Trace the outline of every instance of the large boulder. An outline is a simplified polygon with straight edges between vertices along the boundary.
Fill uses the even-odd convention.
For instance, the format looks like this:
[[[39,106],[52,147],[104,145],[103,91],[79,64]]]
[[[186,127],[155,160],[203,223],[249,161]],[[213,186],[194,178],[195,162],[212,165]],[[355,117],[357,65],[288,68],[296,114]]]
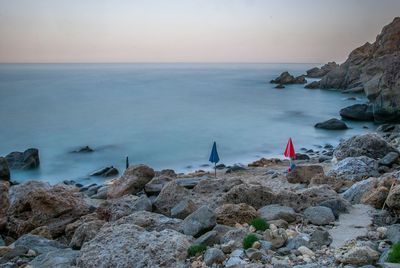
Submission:
[[[42,254],[50,252],[55,250],[67,248],[67,246],[59,242],[54,240],[50,240],[43,237],[29,234],[26,234],[22,236],[12,244],[12,247],[24,246],[25,247],[33,250],[38,254]]]
[[[221,206],[216,208],[215,212],[217,219],[217,223],[230,226],[234,226],[238,223],[240,224],[249,223],[250,221],[258,216],[257,212],[253,207],[249,205],[244,203],[238,204],[225,204]]]
[[[155,208],[155,212],[163,214],[169,216],[171,215],[171,209],[175,207],[180,201],[186,199],[190,199],[191,194],[189,190],[179,185],[178,185],[176,181],[171,181],[165,185],[162,189],[160,193],[155,200],[153,204],[154,208]]]
[[[135,267],[139,268],[143,267],[186,267],[184,263],[187,255],[187,250],[190,245],[190,241],[187,236],[172,230],[167,229],[160,232],[153,231],[149,232],[138,226],[131,224],[116,224],[104,227],[99,231],[95,238],[84,244],[80,251],[80,255],[77,260],[77,266],[84,268],[111,267]]]
[[[326,175],[331,176],[339,177],[343,179],[354,181],[358,181],[370,177],[379,176],[378,167],[378,162],[375,160],[366,156],[361,156],[357,157],[348,157],[342,160],[335,164],[332,168]]]
[[[340,115],[344,118],[361,121],[373,121],[374,119],[373,113],[372,106],[367,104],[355,104],[344,108],[340,110]]]
[[[372,133],[362,135],[354,136],[351,138],[340,143],[334,151],[334,155],[338,160],[342,160],[348,157],[366,156],[377,160],[382,158],[390,152],[394,152],[397,150],[387,143],[383,138],[376,134]]]
[[[343,130],[348,129],[346,123],[341,120],[334,118],[327,120],[326,121],[315,124],[315,128],[330,130]]]
[[[10,204],[9,199],[9,189],[10,185],[8,181],[1,181],[0,179],[0,205],[1,203],[0,210],[0,231],[1,231],[6,227],[7,221],[7,212]]]
[[[130,166],[124,173],[120,178],[111,181],[108,190],[108,198],[117,198],[129,194],[135,194],[142,190],[147,183],[153,178],[155,174],[153,169],[147,166],[143,165],[137,165],[135,166]]]
[[[325,225],[335,221],[335,217],[331,209],[327,207],[321,206],[317,206],[315,207],[311,207],[307,208],[304,212],[304,217],[312,223],[316,225]]]
[[[302,183],[309,184],[312,178],[316,176],[324,176],[324,171],[322,166],[318,165],[299,165],[294,169],[287,174],[287,178],[288,182],[293,183]]]
[[[63,268],[76,267],[76,260],[79,255],[79,251],[73,250],[69,249],[60,249],[42,254],[38,256],[30,262],[28,266],[34,268],[48,268],[52,267]]]
[[[350,202],[350,203],[355,204],[360,203],[364,195],[364,194],[369,193],[372,191],[377,180],[376,178],[371,178],[357,182],[354,184],[348,189],[343,193],[341,194],[343,198]]]
[[[13,186],[10,191],[10,199],[11,203],[8,212],[8,229],[11,235],[18,237],[40,226],[47,226],[51,232],[52,237],[58,237],[64,233],[66,225],[78,219],[83,215],[88,214],[90,210],[89,206],[85,201],[82,193],[80,193],[78,188],[64,185],[63,184],[52,186],[45,183],[31,181],[19,185]]]
[[[10,169],[20,169],[25,170],[38,168],[40,164],[39,155],[39,150],[34,148],[30,148],[23,152],[13,152],[9,154],[5,157],[8,163],[8,165]]]
[[[182,225],[183,233],[187,235],[191,235],[192,236],[197,237],[210,230],[216,225],[216,216],[214,212],[210,208],[206,206],[202,206],[190,215],[183,220]]]
[[[288,222],[292,222],[296,220],[297,214],[291,207],[284,206],[277,204],[271,204],[273,205],[268,205],[261,208],[258,211],[261,217],[269,221],[282,219]]]
[[[4,157],[0,157],[0,180],[9,181],[10,179],[10,173],[7,161],[6,160]]]
[[[143,195],[139,197],[132,195],[127,195],[120,198],[116,199],[107,200],[100,205],[97,210],[98,214],[100,215],[102,219],[109,221],[114,221],[118,219],[131,214],[136,211],[142,211],[140,210],[151,211],[152,209],[152,203],[146,195]]]
[[[175,206],[171,209],[171,217],[176,218],[183,219],[185,218],[194,212],[198,208],[197,206],[192,200],[188,199],[185,199],[181,201]]]

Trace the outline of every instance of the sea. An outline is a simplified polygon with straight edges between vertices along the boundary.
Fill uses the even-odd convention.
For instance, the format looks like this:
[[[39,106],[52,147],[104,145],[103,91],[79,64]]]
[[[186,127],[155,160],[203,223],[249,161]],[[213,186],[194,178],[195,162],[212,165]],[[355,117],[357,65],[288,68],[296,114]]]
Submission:
[[[248,163],[262,157],[281,157],[290,136],[297,151],[304,147],[314,149],[327,144],[337,145],[342,139],[374,129],[372,123],[345,121],[351,129],[340,131],[330,131],[313,128],[316,123],[332,118],[340,118],[339,109],[353,104],[366,102],[365,96],[361,94],[345,94],[335,91],[312,89],[305,89],[303,85],[288,85],[283,90],[268,82],[286,70],[295,75],[304,74],[306,70],[319,64],[213,64],[165,63],[160,64],[0,64],[0,155],[4,156],[13,151],[23,151],[29,148],[39,148],[41,165],[38,169],[27,171],[12,170],[11,174],[14,181],[20,182],[30,179],[47,181],[53,184],[71,179],[85,183],[101,182],[107,179],[88,176],[94,171],[109,166],[117,167],[122,174],[125,168],[125,160],[128,155],[130,164],[147,164],[156,170],[171,169],[185,173],[200,169],[212,169],[208,161],[213,142],[217,143],[220,162],[227,165]],[[84,146],[89,146],[95,150],[91,153],[70,153]]]

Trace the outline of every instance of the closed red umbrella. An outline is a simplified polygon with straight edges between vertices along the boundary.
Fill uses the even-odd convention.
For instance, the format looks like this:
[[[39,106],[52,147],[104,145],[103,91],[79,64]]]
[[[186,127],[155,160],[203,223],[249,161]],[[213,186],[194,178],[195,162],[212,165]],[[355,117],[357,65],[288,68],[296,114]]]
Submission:
[[[286,148],[284,152],[284,156],[290,158],[290,163],[289,172],[295,168],[295,164],[293,163],[292,162],[293,159],[295,159],[296,155],[293,143],[291,138],[290,137],[286,146]]]

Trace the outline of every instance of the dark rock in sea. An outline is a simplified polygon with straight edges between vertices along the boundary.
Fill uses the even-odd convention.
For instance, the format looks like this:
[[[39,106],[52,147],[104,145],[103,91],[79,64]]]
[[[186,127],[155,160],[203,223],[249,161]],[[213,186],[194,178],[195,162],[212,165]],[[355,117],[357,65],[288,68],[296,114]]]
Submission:
[[[315,89],[319,88],[319,81],[314,81],[310,83],[306,85],[305,84],[305,88],[310,89]]]
[[[344,118],[361,121],[373,121],[374,119],[373,110],[371,105],[365,104],[355,104],[350,106],[349,106],[340,110],[340,115]]]
[[[13,152],[9,154],[5,157],[8,163],[9,168],[12,169],[19,169],[23,170],[34,169],[38,167],[39,167],[40,163],[39,156],[39,150],[34,148],[30,148],[23,152]]]
[[[292,76],[289,72],[285,71],[287,72],[283,72],[279,77],[275,79],[270,81],[270,83],[279,84],[279,85],[292,84],[303,84],[307,83],[307,82],[304,76],[300,76],[296,77]]]
[[[118,169],[112,166],[108,167],[106,167],[96,171],[90,174],[90,176],[95,176],[110,177],[118,175],[119,173]]]
[[[315,127],[316,128],[324,129],[329,130],[344,130],[349,128],[347,126],[343,121],[333,118],[326,121],[319,123],[316,124]]]
[[[307,72],[306,76],[312,78],[320,78],[322,77],[334,69],[338,68],[340,66],[335,62],[328,62],[328,63],[321,67],[322,68],[315,67],[311,69],[307,70]]]
[[[72,151],[74,153],[87,153],[94,152],[94,148],[93,150],[92,148],[88,146],[83,146],[85,147],[82,147],[76,150]]]
[[[6,160],[4,157],[0,157],[0,180],[10,181],[10,173],[7,161]]]
[[[235,166],[228,167],[227,171],[226,172],[226,173],[230,173],[240,171],[245,170],[245,168],[241,166],[237,165],[233,165]]]
[[[285,86],[281,84],[277,84],[279,85],[275,86],[275,88],[280,89],[281,89],[285,88]]]
[[[219,170],[226,168],[225,164],[219,164],[215,166],[217,167],[216,168]]]
[[[347,100],[357,100],[357,98],[355,97],[348,97]]]

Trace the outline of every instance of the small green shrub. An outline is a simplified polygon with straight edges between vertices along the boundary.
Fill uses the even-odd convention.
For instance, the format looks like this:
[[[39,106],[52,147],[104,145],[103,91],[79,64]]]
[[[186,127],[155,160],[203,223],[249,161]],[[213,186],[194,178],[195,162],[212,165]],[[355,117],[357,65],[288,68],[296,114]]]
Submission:
[[[201,244],[197,245],[192,245],[188,248],[187,252],[189,257],[193,257],[197,255],[201,254],[206,250],[206,246]]]
[[[250,222],[250,226],[251,224],[256,230],[260,231],[264,231],[269,228],[269,225],[265,219],[261,218],[258,218],[260,217],[254,219]]]
[[[243,240],[243,245],[244,249],[246,249],[251,248],[254,243],[255,242],[259,240],[257,236],[254,234],[249,234],[245,236]]]
[[[392,246],[387,258],[387,261],[391,263],[400,263],[400,242],[397,242]]]

